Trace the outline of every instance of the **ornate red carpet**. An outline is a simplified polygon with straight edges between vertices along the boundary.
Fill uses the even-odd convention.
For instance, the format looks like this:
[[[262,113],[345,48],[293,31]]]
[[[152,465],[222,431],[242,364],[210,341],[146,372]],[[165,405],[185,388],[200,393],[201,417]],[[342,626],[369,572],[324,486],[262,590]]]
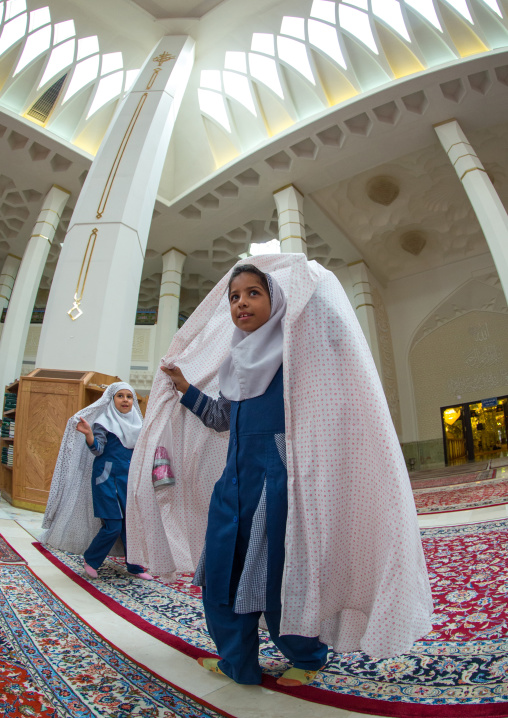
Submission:
[[[423,530],[423,541],[435,601],[434,630],[423,640],[418,642],[411,653],[394,659],[372,660],[362,653],[330,654],[328,665],[312,684],[304,688],[284,691],[305,699],[354,711],[399,717],[460,718],[508,715],[508,621],[507,608],[508,584],[505,573],[508,530],[508,521],[493,521],[485,523]],[[111,608],[139,627],[191,656],[213,653],[214,647],[207,633],[198,590],[190,586],[188,576],[168,587],[158,582],[149,583],[131,580],[118,562],[109,560],[100,573],[100,579],[92,584],[82,576],[82,558],[56,551],[39,548],[68,575]],[[274,679],[284,670],[285,662],[266,635],[261,635],[261,660],[264,671],[264,684],[271,689],[280,690]]]
[[[54,595],[27,566],[2,565],[0,569],[0,715],[10,718],[110,718],[154,717],[161,718],[219,718],[227,715],[179,689],[128,657],[103,638]]]
[[[469,484],[455,485],[441,488],[419,489],[412,489],[418,514],[437,513],[504,504],[508,503],[508,479],[493,479]]]

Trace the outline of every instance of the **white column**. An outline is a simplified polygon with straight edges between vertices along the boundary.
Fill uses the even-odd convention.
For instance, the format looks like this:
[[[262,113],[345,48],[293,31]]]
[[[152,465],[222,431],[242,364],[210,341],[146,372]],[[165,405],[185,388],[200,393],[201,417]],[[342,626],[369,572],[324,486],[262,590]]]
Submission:
[[[154,370],[158,368],[160,359],[166,354],[172,339],[178,328],[178,322],[182,273],[183,268],[186,257],[185,253],[175,248],[172,248],[162,255],[163,265],[157,320],[154,362]]]
[[[508,299],[508,215],[487,173],[456,119],[450,121],[435,126],[435,131],[453,166],[469,198],[490,249],[503,289],[506,298]]]
[[[274,192],[274,198],[276,205],[278,214],[279,236],[281,252],[288,253],[303,253],[307,255],[307,251],[305,227],[303,212],[303,196],[296,187],[291,184]]]
[[[8,305],[21,261],[21,257],[12,254],[8,254],[4,262],[0,275],[0,318],[3,311]]]
[[[352,281],[353,295],[353,303],[359,323],[367,340],[370,349],[381,380],[383,376],[381,358],[379,347],[375,316],[375,309],[367,265],[362,259],[349,265],[348,266]]]
[[[36,363],[39,368],[91,370],[127,378],[130,373],[130,361],[139,288],[149,230],[158,187],[176,117],[194,62],[194,40],[185,36],[165,36],[148,58],[138,78],[116,114],[89,172],[76,206],[58,263],[47,306]]]
[[[12,293],[0,342],[0,388],[19,378],[34,304],[51,244],[63,210],[71,193],[54,186],[47,195],[22,259]]]

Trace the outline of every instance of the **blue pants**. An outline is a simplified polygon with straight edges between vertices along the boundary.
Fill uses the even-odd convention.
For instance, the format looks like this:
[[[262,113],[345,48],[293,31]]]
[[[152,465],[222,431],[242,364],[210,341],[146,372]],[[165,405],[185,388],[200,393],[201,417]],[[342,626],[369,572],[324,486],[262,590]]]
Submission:
[[[213,605],[206,601],[206,587],[203,587],[203,602],[208,630],[217,647],[218,654],[222,657],[219,663],[221,671],[239,684],[261,684],[262,672],[258,661],[259,649],[258,623],[262,612],[238,614],[233,611],[234,601],[229,605]],[[283,654],[293,663],[294,667],[306,670],[319,670],[327,661],[327,646],[316,637],[311,638],[294,635],[279,636],[281,610],[263,612],[272,641]]]
[[[131,564],[127,562],[126,526],[125,519],[102,519],[103,525],[84,554],[84,558],[87,564],[93,568],[98,569],[106,558],[120,535],[125,550],[127,571],[133,574],[143,573],[144,569],[140,566],[135,564]]]

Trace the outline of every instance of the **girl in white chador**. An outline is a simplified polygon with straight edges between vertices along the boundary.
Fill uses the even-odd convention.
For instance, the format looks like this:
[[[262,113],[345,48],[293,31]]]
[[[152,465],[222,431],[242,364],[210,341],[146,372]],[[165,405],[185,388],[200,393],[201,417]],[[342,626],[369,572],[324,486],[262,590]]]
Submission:
[[[96,578],[98,569],[119,539],[126,550],[126,529],[125,522],[128,474],[131,456],[142,425],[142,418],[134,390],[127,383],[117,382],[108,387],[101,398],[69,419],[62,441],[53,477],[48,503],[43,522],[44,531],[41,542],[76,553],[84,553],[84,570],[89,577]],[[148,579],[152,578],[142,567],[126,561],[127,571],[140,578]]]
[[[202,585],[207,622],[222,658],[200,660],[201,665],[245,683],[260,683],[261,674],[257,660],[257,622],[263,612],[272,638],[294,665],[278,681],[284,685],[307,684],[325,661],[327,643],[339,652],[362,650],[376,658],[400,654],[431,629],[432,601],[409,480],[377,372],[353,310],[335,276],[299,254],[250,258],[258,269],[237,273],[244,260],[216,286],[175,337],[163,364],[173,383],[161,371],[154,382],[145,423],[133,457],[129,485],[129,544],[133,560],[148,563],[153,571],[173,580],[177,571],[196,570],[195,582]],[[154,489],[151,482],[153,458],[162,445],[170,455],[176,483]],[[263,289],[262,272],[267,272],[267,288]]]

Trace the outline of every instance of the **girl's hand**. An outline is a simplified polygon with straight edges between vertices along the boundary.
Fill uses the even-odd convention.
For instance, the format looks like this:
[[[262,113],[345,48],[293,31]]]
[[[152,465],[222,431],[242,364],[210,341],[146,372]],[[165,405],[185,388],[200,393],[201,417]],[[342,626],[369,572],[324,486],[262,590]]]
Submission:
[[[84,435],[88,445],[92,445],[94,441],[94,435],[89,423],[85,420],[79,416],[78,422],[76,426],[76,430]]]
[[[170,369],[161,365],[161,370],[171,378],[175,386],[175,388],[183,394],[185,394],[188,389],[190,385],[183,375],[182,371],[176,366]]]

